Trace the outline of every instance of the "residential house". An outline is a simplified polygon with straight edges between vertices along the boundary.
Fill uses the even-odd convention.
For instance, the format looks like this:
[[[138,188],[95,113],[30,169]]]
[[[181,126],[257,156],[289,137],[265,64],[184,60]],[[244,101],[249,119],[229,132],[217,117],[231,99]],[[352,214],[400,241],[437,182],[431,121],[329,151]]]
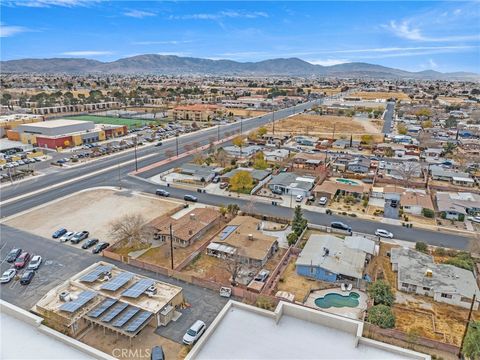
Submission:
[[[428,209],[434,211],[434,206],[431,197],[423,190],[418,190],[408,189],[400,195],[400,202],[404,212],[413,215],[422,215],[424,209]]]
[[[433,180],[443,181],[447,181],[453,184],[459,186],[472,187],[476,184],[473,178],[471,178],[470,174],[464,172],[460,172],[443,168],[443,167],[435,165],[431,165],[429,171],[430,169],[431,176]]]
[[[221,233],[216,236],[207,247],[207,254],[213,256],[225,259],[230,258],[238,258],[242,262],[246,264],[259,267],[263,267],[269,259],[278,249],[278,242],[276,237],[264,234],[261,230],[261,221],[255,218],[248,216],[237,216],[225,226]]]
[[[291,172],[282,172],[277,175],[272,176],[272,178],[268,185],[269,189],[273,192],[278,193],[294,196],[302,195],[304,197],[308,197],[312,188],[313,188],[316,180],[315,177],[306,176],[302,176]]]
[[[259,170],[251,168],[238,167],[238,168],[232,170],[220,176],[221,180],[225,182],[229,182],[232,177],[240,171],[245,171],[249,172],[253,179],[256,183],[260,182],[266,179],[271,175],[271,171],[269,170]]]
[[[299,145],[308,146],[315,146],[316,142],[317,144],[317,139],[315,138],[299,136],[295,136],[297,137],[294,137],[294,141]]]
[[[475,215],[480,213],[480,195],[474,193],[464,192],[437,192],[436,197],[436,203],[438,212],[445,214],[445,218],[453,220],[459,220],[468,215]]]
[[[336,139],[332,144],[332,148],[338,149],[357,148],[360,146],[360,142],[359,141],[355,141],[348,139]]]
[[[364,174],[368,173],[370,168],[370,159],[363,157],[359,157],[354,159],[347,164],[347,170],[350,172]]]
[[[223,147],[223,148],[228,154],[237,158],[248,158],[252,156],[256,153],[262,150],[262,147],[255,145],[251,145],[247,146],[240,147],[236,146],[227,146]]]
[[[265,160],[268,162],[278,162],[283,161],[289,157],[290,153],[290,151],[285,149],[275,149],[273,150],[266,150],[263,152]]]
[[[316,170],[324,164],[326,160],[327,156],[326,154],[318,153],[309,153],[301,152],[296,154],[293,158],[293,168],[295,169],[312,170]]]
[[[216,167],[203,165],[199,165],[191,163],[185,163],[178,169],[178,173],[187,176],[186,180],[190,180],[196,182],[207,183],[211,181],[218,173],[221,169]]]
[[[375,252],[375,242],[364,238],[360,241],[356,239],[345,241],[338,237],[331,235],[321,235],[315,234],[310,236],[296,262],[296,268],[297,274],[303,276],[329,282],[336,282],[344,279],[353,280],[362,279],[367,258],[370,258]]]
[[[339,180],[346,180],[342,182],[338,181],[327,180],[320,184],[315,187],[313,191],[316,198],[325,197],[328,199],[332,199],[337,195],[351,195],[357,198],[361,198],[365,195],[369,193],[371,185],[365,184],[361,184],[356,181],[352,180],[344,179]]]
[[[393,248],[391,251],[391,259],[392,269],[397,272],[397,282],[398,290],[405,292],[414,293],[419,295],[432,297],[436,301],[466,308],[470,308],[475,294],[477,299],[473,305],[474,310],[478,310],[480,299],[480,292],[474,274],[470,271],[452,265],[442,264],[436,264],[432,256],[407,248]]]
[[[161,216],[151,221],[149,225],[153,227],[155,234],[155,238],[160,240],[163,242],[169,242],[171,239],[170,225],[172,228],[173,240],[174,246],[185,247],[190,246],[204,235],[211,229],[220,224],[221,214],[216,210],[209,208],[197,208],[190,211],[176,220],[168,216]]]

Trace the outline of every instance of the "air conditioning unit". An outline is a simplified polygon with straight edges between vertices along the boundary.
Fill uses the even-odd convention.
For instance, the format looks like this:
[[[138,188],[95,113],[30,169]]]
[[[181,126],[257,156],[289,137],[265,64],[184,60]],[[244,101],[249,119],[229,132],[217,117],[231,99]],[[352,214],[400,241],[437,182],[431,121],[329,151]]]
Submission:
[[[70,301],[71,300],[70,293],[67,291],[62,291],[59,295],[59,299],[64,302]]]
[[[145,292],[146,295],[151,297],[152,296],[156,295],[157,294],[157,290],[155,286],[156,285],[151,285]]]

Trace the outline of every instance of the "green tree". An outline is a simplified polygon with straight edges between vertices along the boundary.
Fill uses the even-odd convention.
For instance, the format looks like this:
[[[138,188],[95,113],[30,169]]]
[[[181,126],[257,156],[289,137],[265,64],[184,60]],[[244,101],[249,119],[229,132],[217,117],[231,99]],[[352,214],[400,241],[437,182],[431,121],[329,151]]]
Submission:
[[[292,231],[299,236],[300,236],[303,231],[306,227],[308,222],[307,221],[303,216],[303,213],[300,205],[296,205],[294,212],[294,216],[292,220]]]
[[[470,254],[466,252],[460,252],[453,257],[444,262],[446,263],[445,264],[453,265],[454,266],[471,271],[473,271],[474,267],[475,267],[475,263]]]
[[[416,250],[421,252],[426,253],[428,252],[428,245],[424,242],[416,242],[415,247]]]
[[[294,245],[298,239],[298,235],[294,232],[292,232],[287,235],[288,246],[289,245]]]
[[[259,152],[255,154],[254,161],[253,165],[254,169],[260,170],[264,170],[268,168],[268,164],[264,157],[264,156],[263,152]]]
[[[369,309],[367,316],[367,321],[372,324],[376,325],[382,328],[393,328],[395,325],[395,317],[390,307],[385,305],[381,304],[380,305],[376,305]]]
[[[257,130],[257,134],[261,137],[266,134],[268,130],[267,129],[266,127],[261,127]]]
[[[472,321],[469,325],[462,350],[462,354],[466,357],[470,359],[480,359],[480,321]]]
[[[447,155],[452,154],[453,152],[456,148],[456,144],[455,144],[452,142],[447,142],[444,146],[444,154]]]
[[[249,171],[241,170],[231,177],[230,182],[230,187],[232,191],[243,191],[251,189],[253,186],[253,179]]]
[[[422,215],[425,217],[430,218],[434,218],[435,214],[434,211],[428,208],[423,208],[422,211]]]
[[[391,306],[393,305],[395,298],[392,292],[389,284],[382,280],[379,280],[369,285],[368,290],[369,295],[373,298],[375,305],[382,304],[382,305]]]
[[[372,135],[362,135],[361,138],[361,143],[367,145],[371,145],[373,143],[373,139],[374,140]]]
[[[449,117],[445,122],[445,127],[448,128],[456,128],[457,126],[457,122],[456,118],[452,117]]]

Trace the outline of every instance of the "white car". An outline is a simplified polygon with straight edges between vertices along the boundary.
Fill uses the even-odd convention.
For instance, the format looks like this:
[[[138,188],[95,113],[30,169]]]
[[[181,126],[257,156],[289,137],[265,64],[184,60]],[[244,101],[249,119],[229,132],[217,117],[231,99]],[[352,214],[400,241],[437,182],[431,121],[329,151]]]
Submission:
[[[14,278],[17,273],[16,269],[12,268],[5,271],[0,278],[0,283],[4,284],[9,282]]]
[[[62,242],[66,242],[68,241],[74,236],[75,232],[73,232],[69,231],[59,238],[59,241]]]
[[[480,216],[469,216],[467,219],[474,222],[479,223],[480,223]]]
[[[375,235],[378,236],[386,238],[388,238],[392,239],[394,234],[388,231],[383,229],[378,229],[375,231]]]
[[[193,345],[200,337],[204,332],[206,328],[206,324],[202,321],[198,320],[188,329],[183,338],[183,343],[187,345]]]
[[[327,204],[328,199],[325,197],[321,197],[319,200],[319,205],[322,205],[323,206]]]
[[[297,195],[296,198],[296,202],[302,202],[303,200],[303,196],[301,195]]]
[[[27,270],[38,270],[38,269],[42,263],[42,258],[40,255],[36,255],[34,256],[33,256],[28,265]]]

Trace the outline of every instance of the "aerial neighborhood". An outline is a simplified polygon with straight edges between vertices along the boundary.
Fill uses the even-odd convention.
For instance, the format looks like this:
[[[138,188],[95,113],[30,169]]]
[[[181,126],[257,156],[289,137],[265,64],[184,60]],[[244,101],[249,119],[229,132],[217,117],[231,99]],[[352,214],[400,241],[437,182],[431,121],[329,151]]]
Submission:
[[[480,78],[477,73],[433,71],[439,66],[430,58],[414,71],[364,63],[364,49],[331,51],[359,61],[306,61],[293,57],[257,61],[223,60],[228,47],[254,32],[261,42],[264,34],[243,24],[221,52],[204,58],[167,54],[133,55],[114,60],[118,51],[64,51],[65,57],[22,59],[2,53],[0,89],[0,253],[0,291],[1,359],[83,359],[480,359]],[[212,13],[169,15],[163,22],[210,23],[229,34],[235,21],[274,21],[270,12],[223,9]],[[83,12],[119,10],[117,3],[34,1],[1,6],[8,13],[35,11]],[[148,21],[164,15],[159,3],[151,2],[152,9],[132,10],[136,5],[127,1],[119,13],[101,21],[135,20],[129,39]],[[393,21],[388,26],[409,41],[438,42],[412,26],[410,20]],[[200,40],[123,40],[132,55],[143,46],[190,46]],[[36,32],[33,25],[21,28],[2,22],[2,39]],[[368,48],[385,63],[396,48]],[[432,46],[412,44],[408,52],[432,51]],[[317,10],[331,3],[311,4]],[[458,15],[447,10],[452,22]],[[277,28],[290,27],[290,19]]]

